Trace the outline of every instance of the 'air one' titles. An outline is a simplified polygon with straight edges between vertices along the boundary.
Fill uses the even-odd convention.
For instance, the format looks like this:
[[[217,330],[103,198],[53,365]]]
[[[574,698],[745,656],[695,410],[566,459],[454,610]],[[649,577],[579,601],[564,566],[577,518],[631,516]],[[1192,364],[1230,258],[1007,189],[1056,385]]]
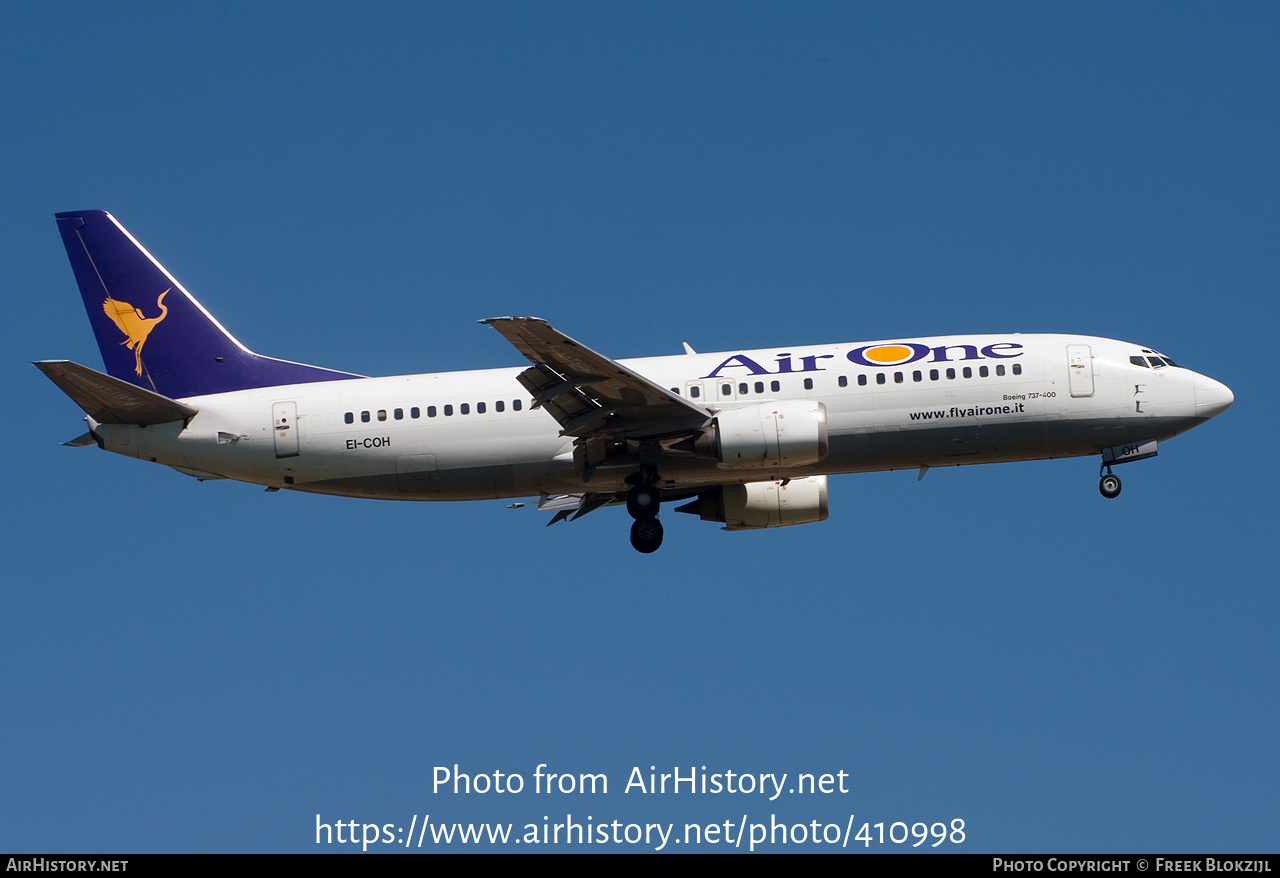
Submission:
[[[989,344],[982,347],[970,344],[958,344],[930,346],[916,342],[901,343],[865,345],[851,350],[846,356],[849,361],[857,365],[868,367],[898,366],[920,361],[931,363],[1014,358],[1022,355],[1023,345],[1007,342]],[[720,379],[722,370],[729,368],[743,368],[750,375],[772,375],[824,371],[817,361],[836,358],[834,354],[818,354],[799,357],[799,369],[791,353],[785,352],[777,355],[775,370],[770,370],[744,354],[735,354],[722,362],[702,379]]]

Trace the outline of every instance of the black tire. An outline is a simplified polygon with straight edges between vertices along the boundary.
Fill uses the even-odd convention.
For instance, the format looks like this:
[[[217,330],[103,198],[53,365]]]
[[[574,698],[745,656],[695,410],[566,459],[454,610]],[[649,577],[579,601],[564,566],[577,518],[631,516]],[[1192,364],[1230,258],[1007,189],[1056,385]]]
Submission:
[[[631,527],[630,538],[633,547],[638,551],[646,554],[654,552],[661,546],[663,538],[663,529],[661,523],[656,519],[636,520]]]
[[[626,504],[628,513],[637,521],[654,519],[658,515],[660,504],[660,497],[657,490],[653,487],[648,485],[637,485],[631,489],[627,496]]]
[[[1101,495],[1109,499],[1114,499],[1121,493],[1121,482],[1119,478],[1112,474],[1108,473],[1100,479],[1099,488]]]

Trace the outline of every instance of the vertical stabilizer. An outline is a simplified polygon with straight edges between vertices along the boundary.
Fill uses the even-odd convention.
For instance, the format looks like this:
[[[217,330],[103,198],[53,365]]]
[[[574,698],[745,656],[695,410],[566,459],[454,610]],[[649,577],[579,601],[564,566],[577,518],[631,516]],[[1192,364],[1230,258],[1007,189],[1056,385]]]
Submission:
[[[56,220],[109,375],[174,399],[260,387],[354,378],[362,376],[255,355],[238,342],[107,212],[98,210],[57,213]]]

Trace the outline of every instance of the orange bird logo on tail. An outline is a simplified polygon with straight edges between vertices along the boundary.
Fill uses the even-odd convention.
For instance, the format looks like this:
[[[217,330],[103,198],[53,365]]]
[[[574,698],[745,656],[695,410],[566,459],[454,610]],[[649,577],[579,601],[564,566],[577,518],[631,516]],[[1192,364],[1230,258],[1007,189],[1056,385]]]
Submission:
[[[105,299],[103,305],[104,312],[127,338],[123,344],[135,352],[136,362],[136,374],[142,376],[141,352],[144,344],[153,328],[167,316],[168,310],[162,301],[171,288],[161,293],[157,300],[157,305],[160,310],[159,316],[152,318],[145,318],[139,310],[129,303],[109,298]]]

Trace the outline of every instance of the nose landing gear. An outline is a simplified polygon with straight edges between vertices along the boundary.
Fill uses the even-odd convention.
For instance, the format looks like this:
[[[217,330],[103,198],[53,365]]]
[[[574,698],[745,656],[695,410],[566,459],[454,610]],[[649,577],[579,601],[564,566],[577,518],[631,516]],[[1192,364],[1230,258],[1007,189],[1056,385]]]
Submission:
[[[1103,497],[1110,499],[1116,498],[1121,493],[1121,482],[1119,478],[1111,473],[1111,469],[1107,465],[1105,474],[1100,477],[1099,490]]]
[[[1141,439],[1124,444],[1101,449],[1102,460],[1099,472],[1100,478],[1099,489],[1104,498],[1115,499],[1121,493],[1121,483],[1119,478],[1112,474],[1111,466],[1156,457],[1158,453],[1158,444],[1156,439]]]

